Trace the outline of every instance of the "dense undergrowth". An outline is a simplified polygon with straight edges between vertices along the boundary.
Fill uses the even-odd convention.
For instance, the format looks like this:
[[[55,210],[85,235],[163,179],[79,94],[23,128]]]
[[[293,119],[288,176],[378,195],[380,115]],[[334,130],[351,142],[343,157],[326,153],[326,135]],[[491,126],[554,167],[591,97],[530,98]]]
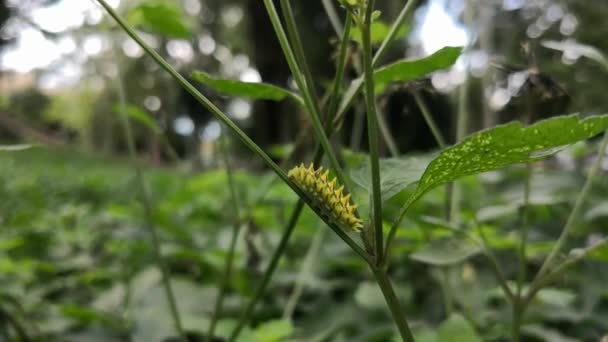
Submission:
[[[160,284],[160,275],[153,264],[148,237],[141,225],[142,209],[137,198],[132,170],[128,162],[93,158],[73,151],[36,148],[0,154],[0,330],[6,339],[80,341],[115,340],[151,341],[175,336]],[[239,338],[244,341],[320,340],[345,341],[381,341],[394,336],[394,328],[381,294],[364,264],[311,213],[305,210],[278,270],[253,319],[254,330],[246,330]],[[466,341],[495,340],[507,335],[511,314],[485,257],[479,255],[479,249],[465,239],[441,239],[454,234],[441,221],[445,192],[438,188],[413,207],[397,234],[391,269],[397,294],[406,305],[417,341]],[[221,169],[192,174],[177,170],[152,169],[146,173],[155,208],[153,220],[161,235],[163,253],[167,261],[184,328],[194,340],[201,339],[208,326],[222,276],[233,222],[225,172]],[[539,293],[527,314],[522,334],[529,341],[598,341],[608,330],[608,268],[608,250],[604,248]],[[243,211],[234,269],[216,334],[227,337],[252,294],[277,243],[296,197],[285,185],[272,185],[264,200],[251,207],[260,185],[268,182],[270,175],[239,171],[235,173]],[[516,278],[519,219],[518,210],[525,168],[519,166],[464,179],[463,225],[480,228],[510,279]],[[589,161],[587,145],[578,145],[535,167],[544,169],[542,177],[533,177],[530,216],[529,269],[534,272],[551,247],[584,180],[584,171]],[[608,206],[604,195],[608,189],[607,177],[601,177],[595,184],[569,246],[581,248],[607,232]],[[386,202],[385,217],[394,217],[407,196],[408,189]],[[349,173],[356,179],[362,156],[347,154]]]

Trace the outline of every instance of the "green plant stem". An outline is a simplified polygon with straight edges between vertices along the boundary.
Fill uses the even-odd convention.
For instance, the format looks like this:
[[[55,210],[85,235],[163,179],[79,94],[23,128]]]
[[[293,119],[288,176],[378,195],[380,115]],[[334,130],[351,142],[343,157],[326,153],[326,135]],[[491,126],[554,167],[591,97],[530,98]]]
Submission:
[[[209,326],[208,332],[206,337],[207,341],[211,341],[214,337],[215,328],[218,321],[222,314],[223,308],[223,301],[229,285],[233,267],[234,256],[237,242],[241,226],[241,222],[239,208],[239,199],[237,193],[237,188],[234,179],[232,169],[230,165],[228,148],[225,134],[222,134],[220,144],[221,155],[225,165],[228,185],[230,192],[230,200],[232,204],[233,216],[233,225],[232,234],[227,257],[225,263],[223,278],[219,294],[216,300],[215,307],[211,322]]]
[[[387,35],[383,40],[380,46],[373,57],[372,64],[376,68],[383,57],[388,50],[388,48],[398,34],[399,30],[413,12],[416,6],[417,0],[408,0],[396,19],[391,26]],[[348,111],[357,95],[358,95],[363,88],[363,82],[359,82],[356,86],[357,87],[355,91],[346,93],[341,103],[334,119],[335,125],[339,125]]]
[[[459,95],[457,121],[456,132],[456,143],[460,142],[464,139],[468,132],[469,120],[469,99],[470,77],[469,73],[470,65],[468,58],[465,60],[464,75],[464,80],[459,89]],[[458,182],[453,182],[450,201],[450,219],[458,223],[460,222],[461,198],[462,196],[460,187]],[[464,19],[465,26],[470,27],[473,19],[473,6],[470,0],[465,0]],[[465,56],[467,52],[471,50],[473,43],[471,40],[464,49],[462,55]]]
[[[372,184],[372,225],[374,230],[375,240],[376,266],[382,264],[383,248],[382,209],[379,165],[377,127],[377,113],[375,100],[372,57],[371,31],[372,16],[375,0],[368,0],[364,18],[361,29],[363,50],[363,61],[365,85],[365,98],[367,109],[368,139],[370,156],[370,160]]]
[[[575,225],[574,224],[577,218],[578,218],[589,193],[594,180],[601,167],[602,162],[607,150],[608,144],[608,131],[606,131],[598,151],[598,155],[595,161],[591,167],[584,185],[577,198],[575,204],[557,241],[549,255],[545,260],[535,277],[530,288],[533,288],[545,275],[554,262],[561,250]]]
[[[440,283],[441,285],[442,292],[444,299],[444,308],[447,318],[451,315],[454,309],[454,302],[450,280],[450,273],[451,267],[446,266],[444,267],[440,267],[441,279]]]
[[[447,144],[440,130],[432,116],[430,111],[424,100],[417,89],[411,87],[411,92],[414,97],[415,101],[421,112],[424,118],[426,123],[431,131],[436,141],[441,149],[446,148]]]
[[[392,157],[399,157],[399,150],[397,146],[396,142],[389,128],[384,115],[380,112],[378,112],[377,119],[378,127],[385,143]]]
[[[342,31],[341,41],[337,60],[336,73],[332,87],[332,90],[330,96],[329,103],[325,118],[326,128],[333,128],[327,133],[330,138],[335,128],[332,124],[333,119],[336,115],[343,87],[344,77],[347,61],[347,57],[349,44],[349,40],[352,24],[352,20],[348,15],[345,20],[344,27]]]
[[[151,196],[147,191],[142,168],[137,160],[135,143],[128,116],[124,111],[120,112],[121,123],[127,143],[129,155],[134,167],[136,182],[140,196],[141,203],[144,210],[144,224],[152,241],[152,247],[154,260],[161,273],[161,280],[175,328],[181,341],[186,342],[187,338],[183,329],[176,300],[171,285],[169,272],[161,254],[160,239],[154,226],[153,217],[153,213]],[[126,108],[126,93],[121,78],[118,77],[116,83],[119,100],[122,108]]]
[[[322,0],[322,4],[326,13],[327,13],[330,22],[337,36],[341,36],[343,31],[346,29],[341,25],[340,21],[339,16],[334,5],[334,4],[333,0]]]
[[[523,316],[525,309],[521,304],[520,298],[516,298],[516,300],[512,304],[512,311],[511,334],[511,342],[521,342],[521,328]]]
[[[288,299],[283,312],[283,319],[290,320],[292,317],[298,302],[304,290],[307,280],[313,273],[315,264],[317,264],[317,260],[327,231],[323,229],[319,229],[315,234],[311,244],[308,250],[295,283],[294,287]]]
[[[302,42],[298,33],[294,15],[290,4],[290,0],[280,0],[281,7],[285,22],[287,31],[287,36],[291,44],[296,62],[296,64],[304,78],[306,90],[301,90],[307,92],[312,104],[315,108],[315,112],[319,115],[321,111],[319,105],[319,98],[315,89],[311,71],[306,60],[306,58]]]
[[[286,250],[287,244],[298,220],[302,211],[303,205],[301,198],[296,204],[288,223],[284,230],[279,244],[273,254],[270,263],[263,276],[263,280],[258,287],[254,296],[239,319],[237,326],[230,336],[230,341],[235,341],[246,324],[266,289],[276,269],[278,262]],[[338,63],[338,69],[336,79],[340,79],[344,74],[344,70],[346,63],[346,54],[347,44],[342,44],[340,54],[339,52],[340,59]],[[321,161],[325,152],[318,143],[316,149],[312,164],[319,164]],[[332,124],[331,118],[335,112],[330,112],[325,123],[325,127],[327,135],[331,136],[335,128]],[[345,28],[343,37],[347,38],[350,31]]]
[[[477,223],[476,228],[481,239],[481,241],[479,240],[467,230],[451,226],[450,227],[449,223],[443,226],[438,226],[436,227],[446,229],[456,234],[464,236],[481,248],[483,254],[487,257],[490,262],[491,268],[495,275],[505,295],[510,302],[514,300],[514,295],[510,289],[508,283],[495,255],[489,247],[489,245],[484,233],[480,226]]]
[[[417,105],[421,111],[427,125],[431,131],[440,149],[444,149],[446,145],[445,139],[436,124],[429,109],[417,90],[412,86],[411,91]],[[454,303],[451,284],[450,281],[450,267],[441,267],[440,270],[442,277],[440,284],[443,292],[446,316],[449,317],[453,311]],[[447,221],[451,222],[451,199],[452,187],[448,184],[445,191],[446,197],[445,216]]]
[[[302,210],[304,206],[304,202],[302,200],[298,200],[287,225],[283,233],[278,246],[273,254],[267,269],[264,274],[261,282],[257,289],[255,294],[240,317],[237,325],[232,332],[228,341],[236,341],[242,330],[254,311],[257,304],[261,298],[265,291],[284,251],[293,232]]]
[[[346,187],[347,185],[345,176],[329,142],[328,138],[324,131],[320,118],[319,104],[315,102],[311,92],[313,85],[306,82],[305,77],[300,69],[297,60],[305,61],[305,57],[300,55],[296,58],[290,46],[288,38],[284,30],[274,4],[272,0],[263,0],[271,22],[285,57],[298,88],[302,91],[305,103],[310,115],[317,140],[320,142],[340,183]],[[292,16],[285,18],[286,22],[294,24],[295,22]],[[292,41],[297,45],[298,37],[292,37]],[[294,29],[291,33],[297,36],[297,31]],[[283,1],[286,6],[289,2]],[[289,10],[287,14],[291,14]]]
[[[97,0],[125,31],[148,55],[152,57],[159,66],[166,71],[189,93],[200,103],[206,108],[220,121],[236,134],[237,136],[248,148],[262,159],[268,167],[272,169],[283,182],[287,185],[320,217],[326,222],[331,229],[337,232],[338,236],[342,239],[358,254],[364,259],[368,258],[366,252],[361,248],[335,224],[324,218],[319,209],[313,206],[311,201],[303,191],[293,182],[288,178],[286,173],[256,144],[230,119],[206,97],[202,94],[157,53],[143,41],[125,21],[109,6],[105,0]]]
[[[608,245],[608,238],[605,238],[584,249],[578,251],[576,255],[563,262],[552,271],[546,274],[535,283],[531,285],[527,294],[523,299],[523,304],[527,306],[537,293],[545,286],[561,275],[569,268],[581,261],[590,254],[598,249]]]
[[[410,329],[404,312],[400,306],[399,300],[396,295],[385,269],[376,268],[372,265],[370,265],[379,286],[388,305],[395,323],[397,326],[401,337],[404,342],[414,342],[415,340],[413,335]]]
[[[362,106],[356,106],[354,110],[354,118],[353,127],[351,132],[351,136],[349,144],[350,149],[356,151],[360,150],[361,142],[363,137],[363,133],[365,121],[365,114]]]
[[[519,256],[517,288],[517,296],[521,297],[525,280],[526,278],[527,244],[529,228],[529,206],[531,189],[532,169],[532,165],[528,164],[526,167],[526,179],[524,185],[524,193],[523,202],[521,210],[521,238],[519,250]]]

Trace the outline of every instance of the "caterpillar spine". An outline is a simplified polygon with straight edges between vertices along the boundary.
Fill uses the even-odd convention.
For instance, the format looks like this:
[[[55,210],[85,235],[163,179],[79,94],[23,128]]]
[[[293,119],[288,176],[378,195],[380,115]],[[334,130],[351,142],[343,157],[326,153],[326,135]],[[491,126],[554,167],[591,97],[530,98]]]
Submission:
[[[351,194],[344,194],[344,185],[338,186],[336,178],[329,180],[329,170],[323,171],[323,166],[315,170],[312,162],[308,168],[301,164],[291,169],[288,173],[288,178],[298,185],[303,192],[307,195],[317,209],[319,209],[324,216],[344,230],[356,232],[360,232],[363,226],[363,222],[356,214],[357,205],[351,202]]]

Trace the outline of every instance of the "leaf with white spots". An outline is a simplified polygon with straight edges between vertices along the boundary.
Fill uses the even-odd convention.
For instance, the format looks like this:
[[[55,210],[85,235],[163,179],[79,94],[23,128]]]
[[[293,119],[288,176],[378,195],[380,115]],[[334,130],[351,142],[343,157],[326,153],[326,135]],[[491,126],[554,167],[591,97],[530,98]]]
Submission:
[[[448,183],[465,176],[477,174],[501,168],[514,164],[538,161],[558,151],[557,147],[562,147],[576,142],[588,139],[608,129],[608,115],[594,116],[582,120],[576,115],[571,115],[552,118],[538,122],[528,127],[522,127],[521,122],[514,122],[499,126],[472,134],[461,142],[444,150],[428,166],[419,182],[416,190],[405,205],[410,205],[427,192],[441,185]]]

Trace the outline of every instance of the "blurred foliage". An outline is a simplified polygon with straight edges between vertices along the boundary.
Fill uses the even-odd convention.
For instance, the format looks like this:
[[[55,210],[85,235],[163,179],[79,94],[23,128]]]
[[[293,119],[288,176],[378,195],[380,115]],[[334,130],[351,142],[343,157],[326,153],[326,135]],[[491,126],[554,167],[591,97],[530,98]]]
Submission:
[[[136,195],[130,163],[119,159],[97,159],[72,151],[37,147],[16,151],[0,151],[0,196],[11,201],[1,201],[0,262],[0,314],[11,319],[1,321],[0,333],[18,337],[19,331],[36,340],[99,340],[131,338],[136,341],[169,339],[174,334],[160,285],[160,274],[152,264],[149,241],[142,227],[142,210]],[[416,335],[423,341],[448,341],[450,336],[463,336],[458,341],[494,340],[508,334],[509,312],[485,259],[470,248],[460,249],[450,245],[424,247],[431,238],[456,239],[433,218],[443,205],[443,191],[439,189],[420,200],[398,233],[392,272],[399,296],[406,299],[408,313],[417,323]],[[249,330],[242,335],[242,341],[272,341],[321,339],[374,341],[387,339],[395,333],[380,293],[362,262],[332,234],[323,239],[317,262],[303,280],[304,292],[290,320],[277,321],[299,276],[303,260],[316,231],[326,228],[308,210],[299,224],[294,237]],[[162,234],[162,250],[168,263],[185,328],[199,341],[206,330],[227,251],[232,217],[225,173],[221,169],[200,174],[175,175],[175,170],[151,169],[147,174],[156,208],[154,219]],[[247,219],[237,245],[236,264],[217,334],[226,338],[260,278],[296,197],[283,185],[273,185],[264,200],[251,208],[258,187],[269,175],[237,171],[237,183]],[[608,328],[608,294],[604,286],[608,278],[606,265],[589,259],[540,295],[532,306],[524,332],[531,341],[554,341],[555,334],[581,341],[597,340]],[[474,225],[475,217],[485,213],[480,227],[511,277],[516,273],[514,235],[518,230],[517,202],[513,200],[521,196],[523,169],[519,166],[463,180],[466,194],[464,206],[465,226]],[[531,261],[542,260],[564,220],[564,209],[572,203],[581,182],[583,169],[572,172],[554,170],[533,179]],[[450,258],[464,250],[449,272],[454,299],[464,316],[453,315],[445,321],[441,296],[428,288],[440,289],[440,279],[426,256]],[[584,246],[589,232],[606,233],[607,214],[591,200],[585,219],[580,221],[571,246]],[[406,189],[387,201],[386,213],[389,219],[413,190]],[[575,159],[578,148],[566,150],[544,166]],[[601,198],[608,190],[605,176],[593,189],[592,198]],[[353,158],[353,169],[363,166]]]
[[[70,141],[102,153],[102,157],[71,150],[25,145],[0,145],[0,340],[69,341],[171,341],[176,339],[144,224],[131,163],[119,157],[127,149],[119,129],[116,112],[125,112],[134,124],[137,151],[158,166],[146,172],[154,204],[154,224],[161,232],[162,252],[169,268],[184,326],[193,341],[203,340],[221,281],[233,220],[225,170],[215,168],[212,128],[218,124],[106,19],[52,35],[27,20],[28,10],[54,4],[57,0],[19,2],[0,2],[0,29],[9,19],[39,30],[49,39],[71,38],[77,47],[94,37],[101,39],[101,52],[87,55],[79,48],[45,70],[34,71],[31,87],[0,95],[0,108],[35,126],[55,126],[74,133]],[[473,128],[508,119],[541,118],[576,111],[591,115],[607,111],[608,101],[605,92],[608,76],[589,58],[608,51],[608,2],[570,0],[514,1],[519,7],[507,9],[508,1],[474,1],[474,21],[469,23],[479,35],[469,54],[487,63],[472,73],[471,110]],[[310,135],[290,78],[261,1],[226,0],[188,1],[122,1],[118,10],[143,32],[146,40],[185,75],[193,74],[212,101],[234,118],[264,147],[271,146],[277,158],[294,148],[294,137]],[[414,205],[396,235],[391,272],[398,296],[403,299],[419,341],[508,341],[511,312],[485,258],[478,249],[447,228],[443,218],[446,190],[439,186]],[[397,338],[383,298],[364,264],[333,233],[322,236],[316,262],[302,272],[319,230],[328,229],[306,208],[268,290],[240,341],[389,341]],[[227,338],[259,283],[297,198],[286,186],[278,185],[233,143],[239,199],[245,212],[224,312],[217,327],[218,337]],[[434,79],[403,83],[454,64],[462,49],[449,47],[412,62],[404,56],[419,55],[421,43],[412,38],[417,22],[413,21],[399,31],[396,47],[389,53],[375,77],[394,85],[379,88],[381,107],[402,151],[430,150],[419,138],[431,140],[406,87],[420,87],[444,133],[453,131],[454,84],[439,90]],[[524,323],[525,341],[598,341],[608,333],[608,247],[598,251],[536,296]],[[509,279],[515,279],[525,167],[510,165],[506,169],[463,178],[463,228],[493,248]],[[531,179],[529,269],[534,272],[552,247],[583,182],[595,142],[579,143],[534,166],[540,174]],[[319,1],[292,1],[315,84],[325,90],[333,74],[335,39]],[[381,160],[383,197],[387,231],[403,203],[417,194],[414,186],[437,151]],[[608,235],[608,178],[604,167],[567,246],[572,253]],[[341,155],[356,187],[352,196],[360,203],[368,203],[370,185],[367,156],[356,148]],[[62,63],[82,66],[79,82],[50,91],[38,86],[49,76],[62,72]],[[379,43],[403,1],[381,1],[382,21],[375,21],[372,40]],[[189,162],[210,166],[200,173],[165,161],[164,138]],[[359,49],[354,42],[347,77],[356,87]],[[118,107],[117,82],[122,82],[130,105]],[[304,288],[292,314],[285,311],[298,285]],[[192,131],[183,135],[176,128],[177,119],[190,119]],[[492,98],[508,90],[507,103],[491,109]],[[349,112],[343,126],[345,142],[356,121]],[[0,44],[13,43],[16,33],[3,29]],[[529,98],[544,100],[536,104],[539,113],[529,113],[525,106]],[[446,290],[454,297],[454,313],[444,307]],[[446,71],[437,75],[442,80],[458,78]],[[548,135],[555,139],[560,130],[549,130]],[[445,5],[458,18],[459,10]],[[361,205],[364,218],[370,209]],[[365,146],[365,138],[352,146]],[[218,91],[238,96],[230,99]],[[274,101],[289,97],[297,101]]]

